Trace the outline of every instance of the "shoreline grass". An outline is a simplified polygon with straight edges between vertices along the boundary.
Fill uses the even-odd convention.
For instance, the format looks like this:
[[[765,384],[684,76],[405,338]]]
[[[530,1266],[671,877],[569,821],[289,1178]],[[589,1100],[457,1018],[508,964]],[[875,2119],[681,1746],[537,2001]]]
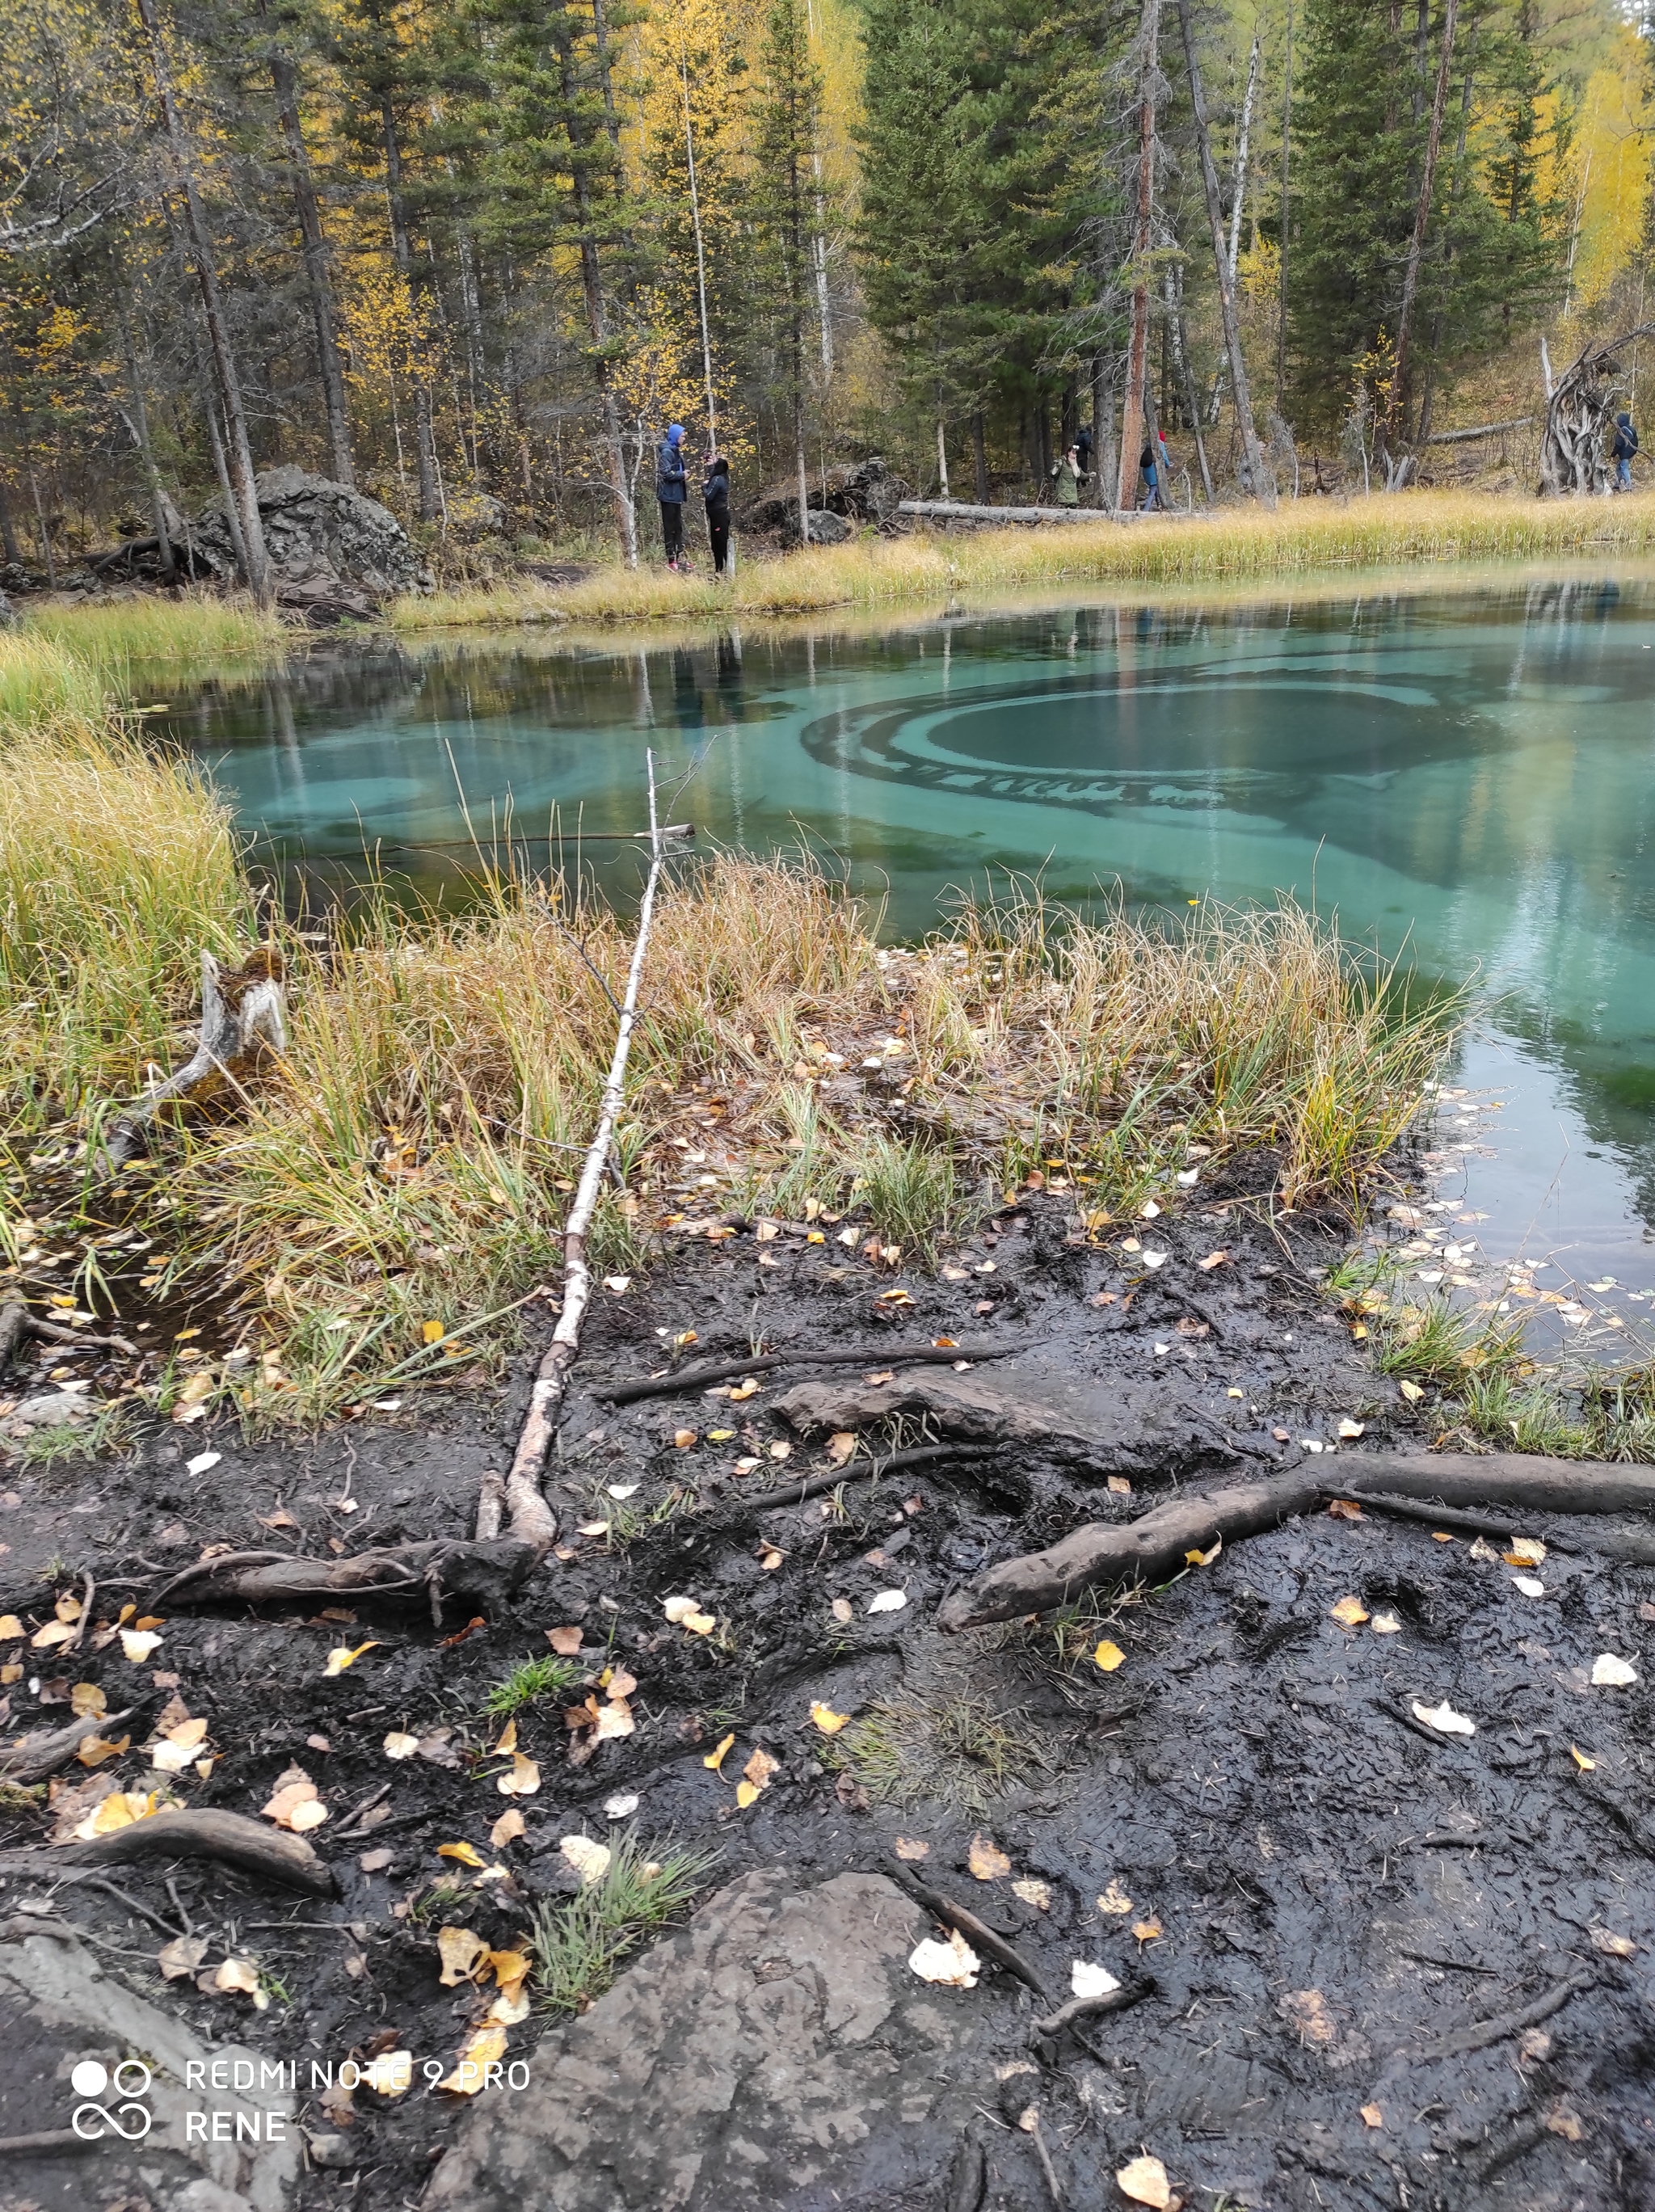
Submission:
[[[776,617],[1045,586],[1209,584],[1415,564],[1523,560],[1610,550],[1628,554],[1655,552],[1655,495],[1591,501],[1520,500],[1460,492],[1415,491],[1352,501],[1300,499],[1271,514],[1252,507],[1191,517],[990,530],[951,535],[925,532],[743,562],[729,581],[612,565],[568,587],[524,583],[397,600],[386,612],[391,628],[404,635],[446,627],[495,628],[561,620],[600,625],[691,617]]]
[[[263,613],[246,598],[187,594],[173,598],[134,593],[108,601],[30,608],[17,623],[0,632],[0,731],[27,729],[67,717],[99,725],[110,711],[141,704],[137,693],[163,681],[196,681],[221,673],[227,664],[254,670],[292,649],[295,636],[276,615]]]

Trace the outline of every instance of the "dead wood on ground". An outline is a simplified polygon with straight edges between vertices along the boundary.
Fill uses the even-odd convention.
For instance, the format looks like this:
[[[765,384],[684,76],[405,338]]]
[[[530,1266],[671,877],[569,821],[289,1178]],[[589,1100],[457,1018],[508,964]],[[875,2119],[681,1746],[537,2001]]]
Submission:
[[[203,1856],[318,1896],[330,1898],[339,1893],[333,1872],[305,1839],[236,1814],[212,1810],[161,1811],[104,1836],[62,1846],[45,1846],[0,1853],[0,1871],[50,1880],[57,1872],[123,1864],[151,1858]]]

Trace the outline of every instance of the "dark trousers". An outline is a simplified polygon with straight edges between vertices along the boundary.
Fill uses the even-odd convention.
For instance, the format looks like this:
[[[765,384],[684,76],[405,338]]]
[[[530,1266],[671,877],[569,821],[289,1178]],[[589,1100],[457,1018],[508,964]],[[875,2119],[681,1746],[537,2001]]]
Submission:
[[[666,557],[670,562],[681,559],[683,548],[683,502],[663,501],[658,501],[661,517],[663,541]]]
[[[714,566],[715,573],[721,575],[725,572],[730,535],[730,524],[728,519],[714,520],[709,517],[708,531]]]

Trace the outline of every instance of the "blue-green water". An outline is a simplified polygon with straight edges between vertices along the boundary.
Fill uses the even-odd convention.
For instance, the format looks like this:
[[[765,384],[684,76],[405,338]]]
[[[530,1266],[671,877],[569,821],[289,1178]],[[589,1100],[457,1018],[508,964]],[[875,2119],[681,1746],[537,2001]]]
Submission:
[[[643,748],[698,773],[672,811],[709,836],[757,848],[808,842],[842,858],[856,884],[886,896],[891,933],[923,931],[952,886],[985,886],[996,866],[1039,872],[1050,896],[1082,901],[1118,881],[1131,898],[1184,909],[1190,899],[1268,900],[1284,890],[1337,915],[1343,930],[1441,975],[1479,975],[1488,1009],[1456,1080],[1503,1099],[1499,1141],[1471,1155],[1470,1206],[1491,1216],[1478,1240],[1489,1252],[1554,1255],[1561,1274],[1655,1285],[1647,1251],[1655,1186],[1655,583],[1603,576],[1467,592],[1399,592],[1337,601],[942,616],[871,633],[731,633],[695,646],[512,644],[320,658],[254,690],[202,696],[173,716],[271,849],[326,873],[378,847],[385,862],[429,878],[464,856],[463,793],[477,832],[504,822],[543,838],[554,806],[567,838],[640,826]],[[634,860],[592,846],[620,892]]]

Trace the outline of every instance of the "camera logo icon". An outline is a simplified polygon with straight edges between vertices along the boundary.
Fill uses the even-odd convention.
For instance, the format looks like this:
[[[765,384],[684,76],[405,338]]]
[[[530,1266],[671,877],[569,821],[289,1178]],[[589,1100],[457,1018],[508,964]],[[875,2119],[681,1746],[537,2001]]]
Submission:
[[[119,2063],[111,2070],[95,2059],[77,2062],[70,2075],[70,2086],[79,2099],[94,2100],[111,2091],[123,2101],[113,2111],[96,2101],[82,2101],[71,2117],[72,2131],[83,2141],[97,2142],[111,2134],[128,2142],[140,2142],[150,2133],[154,2117],[146,2106],[137,2100],[149,2095],[152,2080],[150,2069],[142,2062],[132,2058]]]

